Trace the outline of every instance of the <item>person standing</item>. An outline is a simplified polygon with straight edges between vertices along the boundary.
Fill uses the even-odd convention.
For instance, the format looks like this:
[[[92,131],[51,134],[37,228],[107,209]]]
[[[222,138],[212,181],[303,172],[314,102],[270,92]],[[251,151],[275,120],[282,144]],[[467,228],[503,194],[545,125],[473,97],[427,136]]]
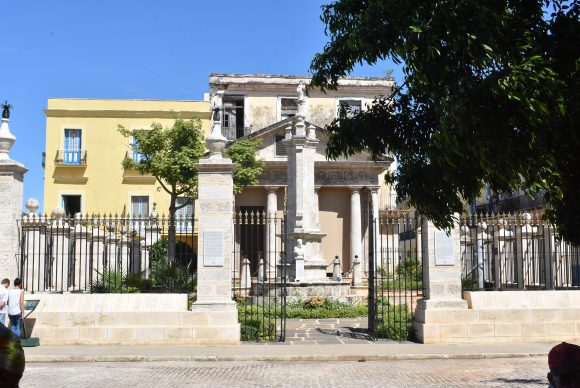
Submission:
[[[8,298],[8,312],[11,328],[11,330],[17,338],[20,338],[21,329],[23,324],[24,304],[24,293],[21,287],[21,280],[18,278],[14,278],[14,288],[9,291]]]
[[[6,319],[6,313],[7,309],[6,309],[8,297],[8,288],[10,284],[10,279],[6,278],[1,281],[0,286],[0,323],[5,326],[7,326]]]

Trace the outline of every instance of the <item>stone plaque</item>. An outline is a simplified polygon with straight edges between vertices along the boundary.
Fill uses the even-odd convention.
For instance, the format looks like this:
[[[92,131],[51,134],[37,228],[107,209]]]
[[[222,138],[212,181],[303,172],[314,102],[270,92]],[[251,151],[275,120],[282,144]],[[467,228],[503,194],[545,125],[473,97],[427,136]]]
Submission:
[[[434,246],[435,266],[451,266],[455,264],[454,246],[454,242],[453,235],[447,236],[446,231],[436,230],[434,232]]]
[[[203,234],[204,257],[203,259],[205,267],[224,267],[224,231],[204,231]]]

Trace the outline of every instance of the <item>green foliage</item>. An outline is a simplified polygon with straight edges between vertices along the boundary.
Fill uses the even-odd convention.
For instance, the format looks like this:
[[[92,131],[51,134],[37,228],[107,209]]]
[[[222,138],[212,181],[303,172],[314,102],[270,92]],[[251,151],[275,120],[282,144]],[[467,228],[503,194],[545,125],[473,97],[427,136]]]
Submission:
[[[414,337],[414,330],[413,326],[414,316],[406,304],[398,305],[389,305],[387,301],[379,297],[378,306],[378,319],[376,333],[377,338],[386,338],[399,341],[408,340],[412,340]]]
[[[330,39],[323,51],[315,56],[311,66],[313,87],[335,88],[339,77],[348,75],[357,64],[389,59],[402,66],[404,77],[400,86],[393,89],[390,98],[378,98],[368,109],[352,118],[341,108],[339,118],[327,128],[330,135],[327,157],[348,156],[368,149],[375,159],[383,158],[388,149],[397,160],[397,170],[387,175],[387,181],[396,185],[399,200],[406,200],[438,227],[448,229],[453,226],[453,213],[463,211],[463,201],[478,197],[486,181],[496,193],[508,193],[522,188],[528,195],[544,189],[548,219],[557,225],[562,236],[571,242],[580,243],[580,168],[580,141],[578,120],[580,108],[580,3],[574,0],[534,0],[525,2],[464,0],[440,0],[425,2],[402,2],[394,0],[339,0],[323,7],[322,19]]]
[[[123,168],[134,168],[142,174],[149,174],[155,176],[165,190],[170,194],[174,193],[194,197],[197,187],[197,170],[195,166],[204,155],[205,149],[201,121],[198,119],[185,121],[181,119],[176,119],[172,127],[164,127],[158,123],[152,123],[150,130],[129,130],[119,124],[119,133],[128,138],[135,138],[136,142],[131,144],[132,150],[144,155],[138,163],[127,157],[123,162]]]
[[[194,291],[196,287],[197,281],[196,270],[197,272],[197,256],[191,247],[183,241],[176,241],[176,247],[174,260],[168,261],[168,239],[162,238],[152,245],[149,249],[150,266],[151,270],[150,279],[151,279],[153,288],[167,290],[171,292],[184,293],[190,293]]]
[[[337,318],[352,318],[366,316],[368,312],[366,304],[353,304],[336,301],[328,298],[318,297],[313,297],[304,301],[300,301],[287,304],[286,313],[287,318],[312,319]]]
[[[396,269],[396,273],[400,276],[410,277],[411,278],[418,281],[423,279],[422,263],[415,259],[410,258],[406,258],[398,264]]]
[[[102,271],[96,271],[96,279],[93,280],[91,286],[93,293],[135,293],[140,292],[141,288],[147,284],[143,273],[136,273],[128,274],[123,271],[113,270],[104,270]]]
[[[237,167],[234,173],[234,193],[238,194],[247,186],[256,185],[259,181],[258,179],[263,171],[264,165],[264,161],[256,158],[256,152],[260,142],[259,140],[252,141],[248,140],[239,140],[230,144],[225,151],[225,156],[233,161]]]
[[[197,283],[197,274],[191,271],[185,264],[175,261],[162,260],[151,266],[151,277],[153,281],[153,287],[160,289],[166,292],[183,293],[190,293],[195,290]]]

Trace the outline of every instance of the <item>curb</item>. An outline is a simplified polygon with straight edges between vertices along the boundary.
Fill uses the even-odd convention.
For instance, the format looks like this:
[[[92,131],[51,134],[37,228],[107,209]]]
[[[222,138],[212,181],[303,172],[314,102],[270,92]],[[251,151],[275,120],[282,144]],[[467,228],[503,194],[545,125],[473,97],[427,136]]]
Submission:
[[[26,363],[69,362],[165,362],[172,361],[191,362],[214,361],[222,362],[229,361],[260,361],[258,362],[270,361],[274,362],[281,361],[346,361],[355,362],[378,361],[415,360],[454,359],[487,359],[510,358],[545,357],[546,353],[482,353],[438,354],[435,353],[431,354],[395,354],[373,355],[297,355],[275,356],[171,356],[117,355],[26,355]]]

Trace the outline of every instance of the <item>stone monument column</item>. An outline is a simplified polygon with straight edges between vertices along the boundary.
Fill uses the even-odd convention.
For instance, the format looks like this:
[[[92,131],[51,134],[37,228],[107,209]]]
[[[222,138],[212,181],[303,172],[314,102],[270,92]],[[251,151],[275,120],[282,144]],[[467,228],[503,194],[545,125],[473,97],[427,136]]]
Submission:
[[[199,319],[208,325],[199,329],[198,335],[194,330],[194,339],[202,339],[208,343],[238,343],[240,339],[240,327],[237,321],[237,307],[232,298],[231,289],[232,285],[233,227],[234,203],[233,184],[234,165],[231,160],[223,157],[223,151],[227,142],[221,131],[220,113],[221,107],[221,94],[212,95],[213,123],[212,131],[206,140],[210,155],[208,159],[202,159],[198,165],[198,200],[200,208],[198,220],[198,262],[197,285],[197,300],[192,307],[192,311],[200,313]]]
[[[22,213],[23,189],[24,174],[28,171],[22,164],[10,158],[9,153],[16,139],[9,130],[9,109],[4,109],[0,129],[0,240],[0,277],[7,277],[13,279],[19,275],[19,266],[20,258],[18,257],[19,231],[18,221],[21,217]]]
[[[314,129],[310,128],[306,131],[305,115],[306,103],[305,84],[301,81],[297,89],[298,95],[298,110],[294,124],[294,133],[287,131],[285,142],[288,152],[288,200],[287,204],[288,222],[288,238],[292,241],[287,248],[287,253],[294,265],[294,281],[301,282],[315,282],[326,281],[326,261],[322,258],[320,250],[320,241],[326,235],[322,233],[318,224],[318,206],[314,183],[314,173],[316,149],[318,142],[316,138]],[[303,278],[297,275],[295,258],[304,259],[304,274]]]

